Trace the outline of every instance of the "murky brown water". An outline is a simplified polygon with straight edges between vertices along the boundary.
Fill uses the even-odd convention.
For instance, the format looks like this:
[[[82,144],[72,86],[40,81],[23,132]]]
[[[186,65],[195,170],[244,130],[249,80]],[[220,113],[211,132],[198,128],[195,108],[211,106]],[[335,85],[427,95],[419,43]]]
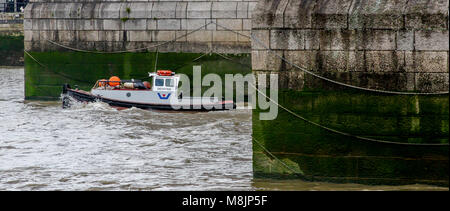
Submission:
[[[80,104],[68,109],[62,109],[60,102],[32,101],[24,101],[24,77],[23,68],[0,68],[0,190],[448,190],[448,188],[421,185],[399,186],[369,186],[353,184],[339,184],[307,182],[296,180],[272,180],[252,179],[251,110],[242,110],[200,113],[165,113],[133,109],[119,111],[101,103]]]

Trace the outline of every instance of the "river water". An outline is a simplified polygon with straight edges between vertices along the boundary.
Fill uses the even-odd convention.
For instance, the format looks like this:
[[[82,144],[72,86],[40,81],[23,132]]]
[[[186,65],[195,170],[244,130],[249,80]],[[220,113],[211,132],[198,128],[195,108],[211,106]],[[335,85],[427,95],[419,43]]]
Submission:
[[[298,180],[275,180],[253,179],[252,166],[252,148],[251,137],[252,127],[250,110],[243,110],[197,113],[154,112],[134,108],[119,111],[103,103],[77,104],[69,109],[62,109],[60,101],[24,101],[24,68],[0,68],[0,190],[449,190],[447,188],[424,185],[392,186],[370,186],[355,184],[335,184],[320,182],[306,182]]]

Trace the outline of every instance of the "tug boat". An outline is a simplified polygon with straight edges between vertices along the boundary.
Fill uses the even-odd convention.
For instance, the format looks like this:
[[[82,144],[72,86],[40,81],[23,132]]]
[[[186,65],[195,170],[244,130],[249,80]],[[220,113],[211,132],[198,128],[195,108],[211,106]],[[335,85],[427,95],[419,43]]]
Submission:
[[[99,101],[104,102],[114,107],[121,108],[129,108],[133,107],[151,110],[168,110],[193,111],[231,110],[236,108],[234,101],[227,101],[213,97],[183,97],[183,92],[178,90],[178,85],[180,80],[180,76],[169,70],[160,70],[148,74],[151,82],[131,79],[132,80],[122,80],[115,75],[108,80],[104,79],[97,80],[90,92],[77,89],[79,88],[72,89],[69,84],[64,84],[62,90],[63,95],[62,100],[63,108],[71,107],[72,99],[81,102],[95,102]]]

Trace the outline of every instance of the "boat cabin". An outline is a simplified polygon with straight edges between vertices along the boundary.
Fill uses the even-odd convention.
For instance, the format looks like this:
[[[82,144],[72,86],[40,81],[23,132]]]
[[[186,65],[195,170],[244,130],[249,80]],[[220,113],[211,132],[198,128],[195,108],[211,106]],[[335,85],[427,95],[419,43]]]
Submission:
[[[149,73],[149,76],[152,80],[152,90],[155,91],[176,91],[178,87],[179,80],[179,76],[175,76],[175,72],[173,72],[169,70],[159,70],[155,73]]]

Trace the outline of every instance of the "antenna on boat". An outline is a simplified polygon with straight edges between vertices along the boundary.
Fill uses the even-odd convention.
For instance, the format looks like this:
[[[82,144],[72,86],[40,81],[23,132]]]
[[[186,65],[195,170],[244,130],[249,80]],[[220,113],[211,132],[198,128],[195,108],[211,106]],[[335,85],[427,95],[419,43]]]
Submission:
[[[154,70],[155,73],[156,71],[158,58],[158,51],[157,49],[156,56]]]

